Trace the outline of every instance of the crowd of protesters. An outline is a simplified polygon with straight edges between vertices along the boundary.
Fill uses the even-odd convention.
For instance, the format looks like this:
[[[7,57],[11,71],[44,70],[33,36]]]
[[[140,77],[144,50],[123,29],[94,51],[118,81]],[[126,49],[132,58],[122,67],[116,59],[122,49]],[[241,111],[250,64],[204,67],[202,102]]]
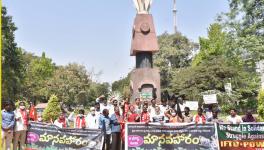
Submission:
[[[103,149],[108,150],[110,149],[115,150],[124,149],[125,133],[125,123],[130,122],[139,122],[147,124],[152,122],[155,123],[190,123],[203,124],[209,122],[218,123],[227,122],[225,123],[238,124],[244,122],[255,122],[256,120],[252,115],[251,111],[247,111],[246,115],[243,118],[238,115],[235,109],[230,109],[230,116],[227,117],[225,122],[218,117],[219,110],[210,106],[205,111],[201,108],[198,108],[196,115],[191,115],[189,107],[185,107],[183,111],[180,110],[175,101],[161,100],[160,105],[158,105],[156,99],[152,99],[151,101],[143,101],[139,98],[135,99],[134,103],[130,103],[127,97],[121,101],[112,97],[107,101],[106,97],[103,95],[96,99],[93,107],[91,107],[89,113],[86,115],[84,110],[81,108],[76,116],[73,111],[70,115],[66,117],[65,113],[61,113],[59,117],[55,121],[51,121],[51,123],[61,128],[65,128],[70,127],[70,122],[73,122],[73,127],[81,129],[101,129],[105,135]],[[25,149],[26,133],[29,121],[42,121],[41,117],[37,117],[36,110],[31,102],[30,107],[27,111],[25,104],[23,101],[19,103],[19,107],[13,111],[11,101],[6,101],[2,111],[2,142],[6,144],[6,149],[9,150],[13,141],[13,150],[21,149]]]

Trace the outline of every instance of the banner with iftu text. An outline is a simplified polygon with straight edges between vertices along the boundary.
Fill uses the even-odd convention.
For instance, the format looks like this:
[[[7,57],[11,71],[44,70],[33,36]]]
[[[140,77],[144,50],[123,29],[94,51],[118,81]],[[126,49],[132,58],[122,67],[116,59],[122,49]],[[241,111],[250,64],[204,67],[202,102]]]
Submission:
[[[135,124],[131,123],[126,125],[126,149],[129,150],[218,150],[218,141],[216,133],[216,129],[214,124],[197,124],[199,125],[193,124],[176,124],[178,125],[168,124],[164,125],[158,124]]]
[[[221,150],[264,150],[264,124],[262,123],[243,123],[239,125],[231,124],[218,124],[217,127],[218,132],[219,144]]]
[[[45,123],[30,122],[30,124],[27,135],[27,150],[91,150],[100,150],[102,149],[103,141],[103,134],[101,130],[95,129],[61,129],[54,125],[45,124]]]

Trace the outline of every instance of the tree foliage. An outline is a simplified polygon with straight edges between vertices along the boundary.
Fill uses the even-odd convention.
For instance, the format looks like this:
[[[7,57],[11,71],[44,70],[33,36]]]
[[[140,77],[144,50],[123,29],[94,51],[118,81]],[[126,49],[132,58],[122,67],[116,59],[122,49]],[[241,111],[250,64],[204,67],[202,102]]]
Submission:
[[[258,96],[258,109],[257,109],[259,117],[258,115],[259,122],[260,121],[264,121],[264,90],[262,89],[260,89]]]
[[[61,109],[59,101],[56,95],[51,95],[49,101],[48,99],[48,104],[47,109],[46,107],[43,113],[43,120],[45,121],[56,120],[59,116],[61,112]]]
[[[25,75],[25,80],[23,86],[23,90],[22,90],[24,97],[25,97],[40,101],[47,101],[47,100],[50,95],[48,95],[48,88],[46,87],[46,83],[48,79],[52,77],[55,70],[55,64],[53,64],[51,59],[46,57],[44,52],[43,52],[41,57],[37,57],[29,53],[25,53],[23,56],[25,69],[26,70]]]
[[[225,48],[226,40],[226,33],[222,31],[222,28],[220,24],[215,23],[215,24],[210,25],[209,29],[208,30],[208,38],[204,38],[200,37],[199,39],[200,47],[200,51],[195,57],[192,62],[193,65],[199,65],[202,61],[210,59],[210,57],[215,56],[223,55],[225,53],[226,47]]]
[[[186,37],[182,35],[179,32],[175,34],[171,34],[165,33],[159,36],[158,39],[160,50],[157,54],[154,55],[154,65],[160,69],[161,81],[161,87],[163,90],[167,90],[171,88],[172,73],[173,71],[174,70],[178,68],[182,68],[190,65],[192,52],[195,48],[196,44],[192,42]]]
[[[238,57],[243,58],[243,64],[247,67],[248,71],[254,71],[255,67],[255,63],[260,60],[264,59],[264,14],[263,15],[264,9],[264,0],[247,0],[249,1],[241,0],[231,0],[229,5],[230,7],[230,11],[221,15],[218,20],[223,24],[224,28],[228,33],[229,41],[229,49],[228,47],[229,54]]]
[[[14,99],[16,99],[21,89],[21,83],[23,80],[23,68],[22,63],[22,53],[21,49],[17,48],[17,45],[15,41],[15,35],[14,35],[17,28],[12,20],[11,16],[7,15],[7,12],[6,7],[2,7],[2,95],[3,99],[9,98]]]
[[[116,91],[122,94],[122,96],[127,97],[131,96],[130,95],[130,72],[127,76],[127,77],[124,78],[116,81],[112,83],[112,91]]]
[[[55,94],[61,101],[68,105],[74,105],[81,101],[81,102],[85,102],[87,99],[87,92],[90,87],[91,83],[90,79],[84,66],[74,63],[73,64],[69,64],[66,66],[61,66],[56,69],[53,76],[47,82],[47,87],[46,85],[47,95]]]

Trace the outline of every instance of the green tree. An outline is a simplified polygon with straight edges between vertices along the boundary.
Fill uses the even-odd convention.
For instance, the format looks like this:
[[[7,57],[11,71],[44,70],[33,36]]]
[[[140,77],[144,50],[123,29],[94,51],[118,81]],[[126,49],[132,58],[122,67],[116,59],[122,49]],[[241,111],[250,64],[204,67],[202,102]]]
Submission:
[[[48,100],[48,104],[47,109],[46,107],[43,113],[43,120],[46,121],[50,121],[52,119],[53,121],[57,119],[59,116],[61,112],[61,109],[59,101],[56,95],[51,95],[50,99]]]
[[[191,59],[191,55],[193,51],[197,45],[189,40],[188,39],[188,38],[184,36],[180,33],[172,34],[164,33],[158,37],[158,41],[160,49],[158,53],[154,55],[154,65],[160,69],[161,81],[161,88],[164,90],[168,89],[167,90],[171,88],[172,73],[178,68],[183,68],[190,65]]]
[[[257,108],[258,113],[258,117],[259,121],[264,121],[264,91],[262,88],[259,92],[258,97],[258,110]]]
[[[116,91],[122,94],[122,96],[127,97],[129,96],[130,92],[130,72],[126,77],[116,81],[112,83],[112,91]]]
[[[228,36],[229,44],[229,48],[226,50],[229,51],[229,55],[235,55],[243,59],[243,63],[247,68],[247,70],[251,72],[255,70],[255,63],[260,60],[264,59],[264,34],[263,30],[264,26],[264,0],[247,0],[249,1],[241,0],[231,0],[229,4],[230,7],[230,11],[220,16],[218,20],[223,24],[225,30],[228,31]]]
[[[74,63],[73,64],[69,64],[66,66],[61,66],[56,69],[54,73],[53,77],[46,81],[47,86],[46,87],[49,95],[53,94],[53,93],[57,95],[58,97],[64,104],[69,105],[76,105],[83,101],[83,103],[88,100],[84,98],[86,98],[87,97],[89,89],[91,88],[92,81],[90,79],[84,66]]]
[[[223,55],[225,54],[226,46],[225,48],[226,40],[226,33],[222,31],[222,28],[220,24],[214,23],[215,24],[211,24],[208,30],[208,38],[204,38],[200,37],[199,40],[200,45],[200,49],[199,53],[195,56],[192,62],[193,65],[196,66],[200,64],[203,61],[210,59],[210,57],[215,56]]]
[[[49,96],[47,84],[48,79],[52,77],[55,70],[55,64],[53,64],[51,59],[46,57],[45,53],[43,52],[41,57],[37,57],[32,54],[28,53],[23,54],[24,61],[26,65],[25,66],[26,73],[25,74],[25,80],[23,86],[23,93],[24,97],[25,97],[38,100],[43,102],[47,101]]]
[[[21,83],[23,79],[23,74],[22,57],[22,53],[21,49],[17,48],[17,45],[15,41],[15,36],[14,34],[17,29],[17,28],[12,20],[11,16],[7,15],[7,12],[6,7],[2,7],[2,98],[4,99],[9,98],[13,99],[17,98],[19,93],[21,89]]]

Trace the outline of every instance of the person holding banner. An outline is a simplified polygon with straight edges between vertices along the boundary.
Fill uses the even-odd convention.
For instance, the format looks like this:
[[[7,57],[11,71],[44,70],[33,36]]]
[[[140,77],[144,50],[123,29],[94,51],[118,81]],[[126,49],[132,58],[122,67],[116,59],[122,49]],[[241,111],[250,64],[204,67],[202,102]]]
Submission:
[[[151,105],[148,109],[149,112],[151,117],[155,115],[156,103],[156,99],[152,99],[151,101]]]
[[[61,113],[59,117],[59,118],[54,121],[54,125],[58,126],[60,128],[65,128],[69,127],[69,122],[67,118],[65,117],[64,113]]]
[[[142,110],[142,106],[141,103],[140,98],[136,98],[135,101],[135,106],[134,104],[135,111],[137,114],[141,114]]]
[[[197,111],[197,116],[196,114],[193,118],[193,121],[197,124],[205,124],[206,122],[206,118],[203,114],[203,110],[200,106]]]
[[[15,128],[14,138],[14,142],[13,149],[16,150],[17,150],[19,143],[19,149],[25,149],[26,134],[28,126],[28,113],[25,106],[25,102],[21,101],[19,104],[19,108],[14,112],[15,114],[16,123]]]
[[[166,111],[165,114],[169,119],[169,123],[179,123],[183,122],[183,118],[182,118],[178,115],[176,110],[174,109],[170,109]]]
[[[4,109],[2,111],[2,142],[2,149],[4,150],[4,144],[5,142],[6,150],[10,150],[11,149],[11,145],[13,137],[13,132],[15,124],[15,115],[13,111],[12,110],[12,105],[11,101],[7,101],[4,105]]]
[[[141,114],[140,118],[140,122],[149,123],[150,121],[150,115],[148,111],[148,105],[149,104],[145,103],[143,105],[143,112]]]
[[[161,113],[160,108],[161,107],[157,106],[155,107],[155,111],[154,115],[151,116],[151,121],[153,122],[157,122],[164,123],[164,116],[165,118],[164,113]]]
[[[137,114],[135,110],[135,106],[134,105],[130,105],[128,114],[127,115],[127,121],[130,122],[139,122],[140,117],[139,114]]]
[[[207,121],[208,122],[219,123],[223,123],[223,120],[219,119],[218,116],[218,111],[217,110],[213,110],[212,113],[212,117],[208,118]]]
[[[100,116],[99,123],[99,128],[102,129],[103,133],[104,131],[104,139],[103,150],[110,150],[110,144],[111,128],[111,121],[109,117],[109,111],[108,109],[104,109],[102,115]]]
[[[110,119],[111,121],[110,125],[111,124],[112,140],[112,144],[111,149],[114,150],[119,150],[121,145],[121,128],[120,124],[123,123],[123,119],[121,115],[120,116],[120,111],[118,106],[115,106],[114,109],[115,113],[111,115]]]
[[[239,124],[243,122],[242,118],[238,115],[237,114],[237,110],[235,109],[231,109],[230,112],[230,114],[227,118],[227,122],[231,124]]]
[[[90,109],[90,113],[87,115],[86,120],[87,124],[86,122],[86,127],[89,129],[98,129],[99,127],[99,120],[100,114],[96,114],[96,111],[94,107],[91,107]]]
[[[164,113],[164,122],[166,123],[170,122],[169,121],[168,117],[165,116],[165,112],[169,109],[169,107],[167,103],[167,100],[166,99],[162,99],[161,101],[160,110],[163,115]]]
[[[84,116],[85,112],[82,108],[81,110],[80,108],[79,113],[75,119],[74,120],[74,128],[83,129],[87,128],[86,127],[86,123],[85,114]]]
[[[193,117],[190,113],[190,108],[189,107],[185,107],[184,110],[183,119],[185,123],[191,123],[193,121]]]
[[[250,110],[248,110],[245,116],[242,118],[243,122],[256,122],[256,120],[254,116],[252,115],[252,111]]]

